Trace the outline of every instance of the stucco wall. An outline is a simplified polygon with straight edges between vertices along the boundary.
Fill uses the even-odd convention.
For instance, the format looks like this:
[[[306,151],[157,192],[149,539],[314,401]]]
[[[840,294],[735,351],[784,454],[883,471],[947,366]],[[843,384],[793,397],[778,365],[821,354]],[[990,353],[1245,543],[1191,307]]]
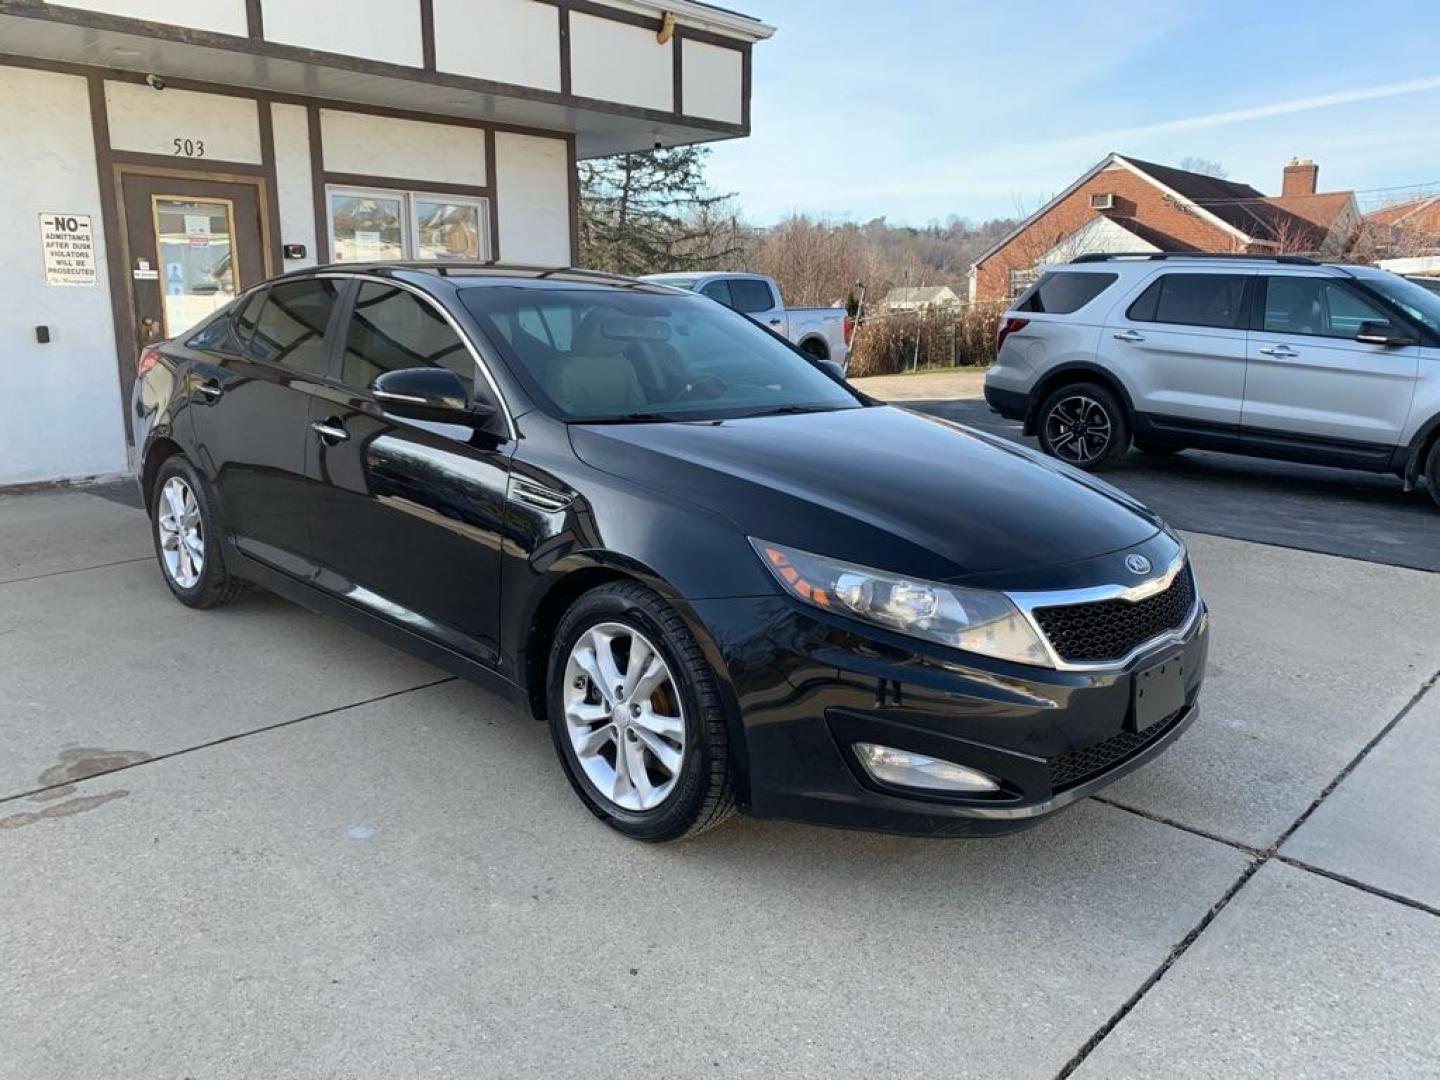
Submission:
[[[0,411],[0,485],[121,473],[127,462],[87,82],[83,77],[0,66],[0,188],[6,213],[0,215],[0,266],[5,267],[6,299],[0,306],[0,361],[4,366]],[[39,222],[42,212],[90,215],[97,271],[93,286],[46,286]],[[42,345],[35,340],[35,326],[48,325],[53,341]]]
[[[571,252],[569,173],[566,143],[562,140],[499,132],[496,136],[496,187],[498,199],[500,254],[503,261],[547,265],[567,265],[572,261]]]

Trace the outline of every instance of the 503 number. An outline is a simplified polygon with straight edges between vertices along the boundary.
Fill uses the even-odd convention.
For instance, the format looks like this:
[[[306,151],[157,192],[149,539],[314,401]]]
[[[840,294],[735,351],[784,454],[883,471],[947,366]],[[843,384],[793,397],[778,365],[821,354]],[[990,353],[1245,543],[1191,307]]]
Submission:
[[[205,157],[205,144],[203,140],[177,137],[173,141],[173,155],[200,158]]]

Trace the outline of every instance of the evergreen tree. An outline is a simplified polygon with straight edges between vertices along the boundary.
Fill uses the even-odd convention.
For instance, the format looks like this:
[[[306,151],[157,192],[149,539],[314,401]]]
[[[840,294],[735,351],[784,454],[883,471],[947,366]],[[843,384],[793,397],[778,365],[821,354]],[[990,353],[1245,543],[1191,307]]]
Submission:
[[[579,167],[581,190],[580,247],[584,267],[631,275],[716,267],[743,252],[741,229],[734,214],[724,212],[730,196],[712,193],[704,180],[704,162],[710,150],[701,146],[684,146],[580,162]]]

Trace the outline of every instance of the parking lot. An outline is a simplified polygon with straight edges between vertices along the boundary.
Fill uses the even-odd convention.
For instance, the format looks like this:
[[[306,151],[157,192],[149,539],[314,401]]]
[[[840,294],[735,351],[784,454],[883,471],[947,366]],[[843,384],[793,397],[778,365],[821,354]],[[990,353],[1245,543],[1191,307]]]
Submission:
[[[262,592],[220,611],[194,612],[172,601],[152,560],[147,524],[127,486],[0,496],[0,956],[0,1077],[743,1076],[1414,1076],[1440,1073],[1440,846],[1433,841],[1440,740],[1440,514],[1385,481],[1189,453],[1157,464],[1135,456],[1114,478],[1183,527],[1215,625],[1202,718],[1168,754],[1116,786],[1022,835],[991,841],[924,841],[741,819],[689,843],[654,848],[623,840],[592,819],[566,785],[545,730],[486,693]],[[999,423],[972,400],[925,407],[994,428]]]

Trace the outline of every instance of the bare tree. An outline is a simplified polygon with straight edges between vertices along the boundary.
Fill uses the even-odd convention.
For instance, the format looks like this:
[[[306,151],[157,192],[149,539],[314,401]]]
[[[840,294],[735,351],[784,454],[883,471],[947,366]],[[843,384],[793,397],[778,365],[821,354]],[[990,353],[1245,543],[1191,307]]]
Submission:
[[[1197,156],[1185,156],[1178,165],[1180,169],[1220,179],[1228,178],[1228,171],[1217,161]]]

